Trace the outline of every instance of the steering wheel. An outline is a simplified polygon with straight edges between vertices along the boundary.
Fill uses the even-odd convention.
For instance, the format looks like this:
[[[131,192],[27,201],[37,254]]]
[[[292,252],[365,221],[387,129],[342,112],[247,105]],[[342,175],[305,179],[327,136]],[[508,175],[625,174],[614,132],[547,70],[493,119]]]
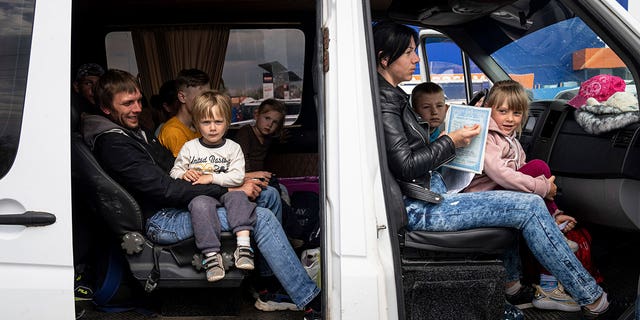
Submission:
[[[474,106],[481,98],[485,97],[488,93],[488,89],[484,88],[475,93],[469,102],[469,104],[467,105]],[[482,106],[484,105],[484,101],[483,100]]]

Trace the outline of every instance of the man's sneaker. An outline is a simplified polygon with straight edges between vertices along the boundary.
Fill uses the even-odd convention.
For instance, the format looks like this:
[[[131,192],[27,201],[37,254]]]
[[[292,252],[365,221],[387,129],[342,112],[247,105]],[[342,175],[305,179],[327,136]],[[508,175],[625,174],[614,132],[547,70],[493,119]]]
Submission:
[[[506,295],[506,300],[512,305],[516,306],[524,304],[531,303],[534,298],[535,289],[528,285],[523,284],[520,289],[516,294],[510,295]]]
[[[74,284],[74,291],[75,301],[80,301],[91,300],[93,297],[93,291],[91,287],[87,285],[82,274],[77,274],[75,278]]]
[[[570,312],[580,311],[581,307],[565,292],[561,284],[559,284],[553,291],[547,292],[543,290],[540,286],[534,285],[536,288],[535,298],[532,302],[533,306],[540,309],[555,310]]]
[[[262,311],[277,311],[286,310],[299,311],[300,309],[296,306],[288,295],[280,293],[272,293],[265,290],[259,293],[259,297],[256,301],[254,305],[256,308]]]
[[[518,308],[511,304],[507,301],[505,301],[505,307],[503,316],[502,320],[524,320],[525,318],[523,312]]]
[[[238,246],[234,253],[235,264],[236,268],[246,270],[254,270],[254,263],[253,256],[254,258],[253,250],[249,247]]]
[[[215,255],[209,256],[205,256],[203,260],[202,259],[202,264],[206,271],[206,277],[209,282],[214,282],[224,278],[225,272],[223,263],[223,259],[220,253],[216,253]]]
[[[321,320],[322,318],[322,313],[311,308],[307,308],[304,313],[304,320]]]

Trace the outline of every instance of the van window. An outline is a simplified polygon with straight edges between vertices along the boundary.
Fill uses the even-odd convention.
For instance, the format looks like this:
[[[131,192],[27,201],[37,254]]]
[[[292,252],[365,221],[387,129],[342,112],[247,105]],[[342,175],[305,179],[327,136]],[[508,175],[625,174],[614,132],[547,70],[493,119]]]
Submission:
[[[253,119],[253,111],[265,98],[274,98],[284,101],[287,108],[287,116],[284,124],[291,124],[297,119],[301,106],[305,39],[302,31],[298,29],[230,29],[222,77],[222,88],[231,96],[233,105],[232,123],[240,122]],[[105,40],[108,67],[121,69],[137,75],[136,57],[131,32],[126,31],[108,33]]]
[[[230,32],[223,73],[224,86],[232,98],[234,109],[233,122],[253,119],[253,109],[257,107],[263,99],[274,98],[284,101],[287,108],[286,125],[294,122],[300,112],[302,92],[304,53],[304,35],[302,31],[297,29],[237,29]]]
[[[426,55],[428,73],[431,81],[437,83],[443,88],[449,103],[458,104],[466,104],[467,100],[467,88],[465,81],[462,51],[452,40],[441,35],[427,36],[424,40]],[[482,71],[477,66],[473,61],[467,59],[470,67],[473,92],[468,96],[473,96],[474,93],[484,88],[488,88],[491,86],[490,81]]]
[[[109,68],[124,70],[134,75],[138,75],[138,70],[131,32],[125,31],[120,32],[111,32],[106,35],[105,44],[107,55],[107,64]]]
[[[11,167],[15,158],[18,147],[25,95],[31,44],[35,1],[28,1],[6,3],[2,6],[0,24],[0,177],[4,177]]]

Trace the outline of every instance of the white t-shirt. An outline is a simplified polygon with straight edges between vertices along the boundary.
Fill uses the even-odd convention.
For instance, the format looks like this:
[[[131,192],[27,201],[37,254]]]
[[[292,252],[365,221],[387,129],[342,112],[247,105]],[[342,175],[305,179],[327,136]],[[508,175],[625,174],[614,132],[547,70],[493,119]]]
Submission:
[[[194,169],[204,173],[213,175],[213,183],[225,187],[236,187],[243,184],[245,172],[245,159],[241,148],[239,144],[229,139],[224,139],[220,145],[213,146],[205,145],[200,141],[200,138],[196,138],[185,143],[177,155],[174,165],[170,172],[170,176],[175,179],[181,179],[185,172],[190,169]]]

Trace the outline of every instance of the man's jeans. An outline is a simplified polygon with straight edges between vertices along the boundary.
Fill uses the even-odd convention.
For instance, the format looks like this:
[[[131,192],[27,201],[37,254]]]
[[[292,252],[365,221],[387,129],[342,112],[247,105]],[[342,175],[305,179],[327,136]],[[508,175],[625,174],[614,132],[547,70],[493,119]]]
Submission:
[[[594,279],[583,267],[567,244],[563,235],[548,211],[541,197],[534,194],[509,191],[491,191],[467,193],[446,194],[446,188],[439,173],[432,173],[431,190],[443,194],[443,201],[437,205],[410,198],[405,198],[405,205],[407,210],[409,230],[443,231],[453,231],[484,227],[509,227],[521,230],[529,248],[540,263],[558,279],[579,305],[592,304],[603,292]],[[518,280],[520,276],[520,265],[517,246],[513,246],[504,259],[508,282]]]
[[[262,207],[262,205],[270,206],[276,210],[281,209],[280,199],[276,190],[272,191],[263,190],[257,201],[256,216],[257,220],[254,229],[254,237],[259,250],[271,269],[298,308],[302,308],[308,303],[319,293],[319,289],[307,274],[297,256],[291,247],[279,221],[269,209]],[[160,244],[171,244],[192,237],[193,231],[189,211],[185,208],[180,209],[170,208],[161,210],[147,220],[147,235],[152,242]],[[221,230],[230,231],[225,208],[218,208],[217,212],[220,220]]]

